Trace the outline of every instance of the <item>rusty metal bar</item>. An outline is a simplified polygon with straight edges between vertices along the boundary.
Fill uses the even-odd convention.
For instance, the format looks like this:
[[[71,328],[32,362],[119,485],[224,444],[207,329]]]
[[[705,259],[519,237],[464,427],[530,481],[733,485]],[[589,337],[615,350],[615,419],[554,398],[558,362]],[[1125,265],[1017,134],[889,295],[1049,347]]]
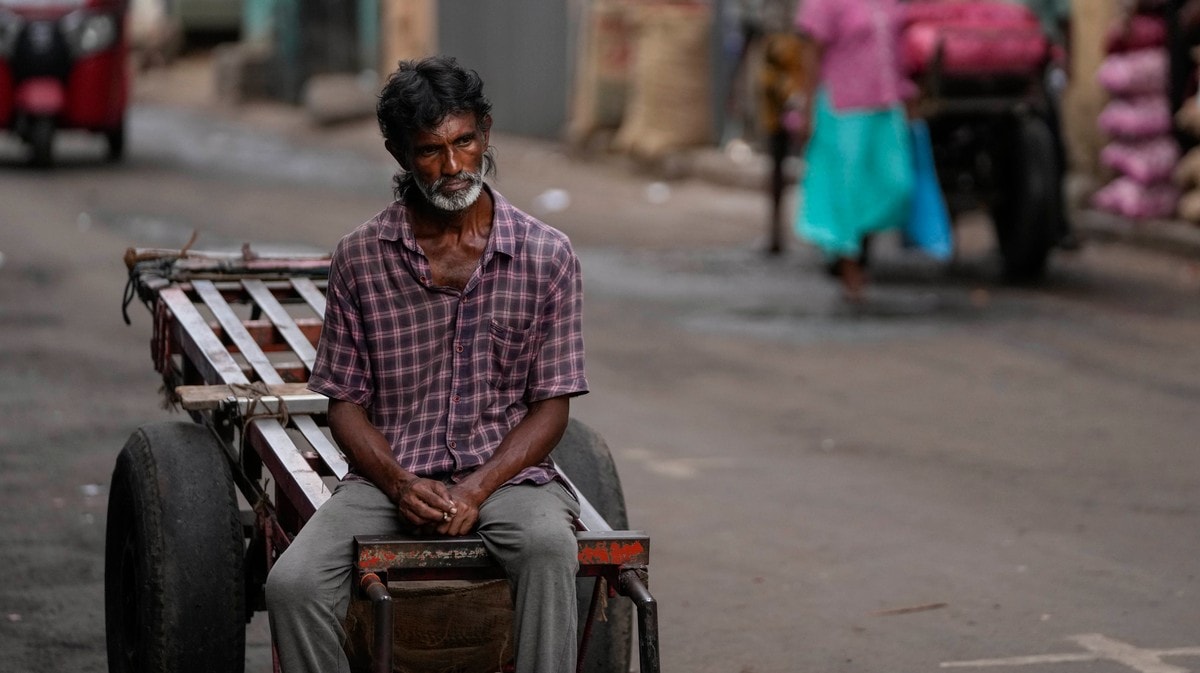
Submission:
[[[374,613],[373,672],[378,673],[393,673],[393,614],[391,596],[385,582],[375,573],[367,573],[360,579],[360,587],[372,603]]]
[[[253,279],[243,279],[242,284],[253,299],[277,328],[287,342],[305,364],[310,372],[315,364],[316,351],[312,344],[298,327],[294,319],[287,312],[261,280]]]
[[[444,570],[483,569],[497,567],[478,535],[450,538],[411,538],[390,536],[355,536],[359,572],[380,572],[412,570]],[[578,558],[583,576],[595,572],[596,567],[646,566],[649,558],[649,537],[643,533],[626,531],[616,532],[582,531],[576,533],[579,547]]]
[[[180,332],[180,341],[184,350],[200,373],[209,383],[242,384],[249,383],[240,366],[212,331],[208,324],[185,293],[177,287],[167,287],[160,292],[159,296],[174,316]]]
[[[638,618],[639,644],[640,673],[660,673],[660,664],[657,605],[641,577],[638,569],[625,569],[620,574],[620,592],[630,598],[636,606]]]
[[[211,311],[225,331],[225,333],[238,349],[263,382],[269,384],[282,384],[283,380],[233,310],[210,280],[198,280],[193,283],[194,289]]]
[[[311,279],[303,277],[299,277],[290,279],[291,283],[297,292],[310,306],[314,311],[318,317],[323,317],[326,309],[326,300],[325,296]]]

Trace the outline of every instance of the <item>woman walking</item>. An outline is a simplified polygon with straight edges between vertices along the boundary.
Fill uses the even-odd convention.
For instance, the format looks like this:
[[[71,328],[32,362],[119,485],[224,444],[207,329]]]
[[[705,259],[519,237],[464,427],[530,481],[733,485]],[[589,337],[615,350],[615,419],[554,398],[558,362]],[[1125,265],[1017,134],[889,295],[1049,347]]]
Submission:
[[[866,279],[863,267],[864,237],[901,226],[909,215],[913,188],[912,149],[904,102],[915,90],[902,71],[898,41],[903,12],[898,0],[802,0],[795,23],[805,42],[805,74],[800,94],[791,102],[791,121],[801,141],[807,140],[804,177],[801,182],[796,228],[798,235],[820,249],[842,284],[846,300],[857,303],[863,301]]]

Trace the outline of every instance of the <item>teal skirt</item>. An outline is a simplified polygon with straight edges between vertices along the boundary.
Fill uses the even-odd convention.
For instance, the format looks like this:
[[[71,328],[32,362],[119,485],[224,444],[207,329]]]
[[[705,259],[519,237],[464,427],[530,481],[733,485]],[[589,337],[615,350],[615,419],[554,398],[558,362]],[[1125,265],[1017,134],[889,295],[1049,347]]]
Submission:
[[[914,184],[914,169],[910,134],[904,110],[900,107],[839,112],[832,107],[827,92],[822,91],[817,95],[812,134],[805,153],[805,171],[799,187],[796,234],[823,252],[827,259],[854,258],[860,254],[863,239],[866,235],[901,227],[910,213]]]

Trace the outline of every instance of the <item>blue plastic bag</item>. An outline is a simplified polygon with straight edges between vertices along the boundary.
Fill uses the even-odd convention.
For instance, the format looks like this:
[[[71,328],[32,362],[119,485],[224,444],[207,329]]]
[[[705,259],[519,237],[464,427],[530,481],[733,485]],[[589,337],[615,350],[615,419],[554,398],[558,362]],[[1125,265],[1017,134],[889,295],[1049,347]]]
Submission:
[[[928,125],[918,118],[910,123],[915,174],[915,180],[911,213],[902,230],[903,240],[907,246],[915,248],[939,261],[949,260],[953,253],[953,237],[949,212],[937,177]]]

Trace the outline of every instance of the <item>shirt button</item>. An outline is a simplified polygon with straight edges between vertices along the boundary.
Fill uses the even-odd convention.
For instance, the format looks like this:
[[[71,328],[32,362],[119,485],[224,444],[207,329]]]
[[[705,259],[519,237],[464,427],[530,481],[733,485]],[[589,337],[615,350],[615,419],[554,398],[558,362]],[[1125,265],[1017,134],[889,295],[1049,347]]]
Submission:
[[[458,403],[460,400],[461,399],[459,395],[455,395],[451,398],[454,403]]]
[[[454,441],[450,441],[448,444],[449,448],[451,449],[455,449],[456,447],[456,442]]]
[[[455,349],[457,353],[461,353],[464,351],[464,347],[460,344],[458,345],[457,345]]]
[[[423,275],[421,276],[420,276],[419,280],[422,284],[427,283],[427,277]]]

